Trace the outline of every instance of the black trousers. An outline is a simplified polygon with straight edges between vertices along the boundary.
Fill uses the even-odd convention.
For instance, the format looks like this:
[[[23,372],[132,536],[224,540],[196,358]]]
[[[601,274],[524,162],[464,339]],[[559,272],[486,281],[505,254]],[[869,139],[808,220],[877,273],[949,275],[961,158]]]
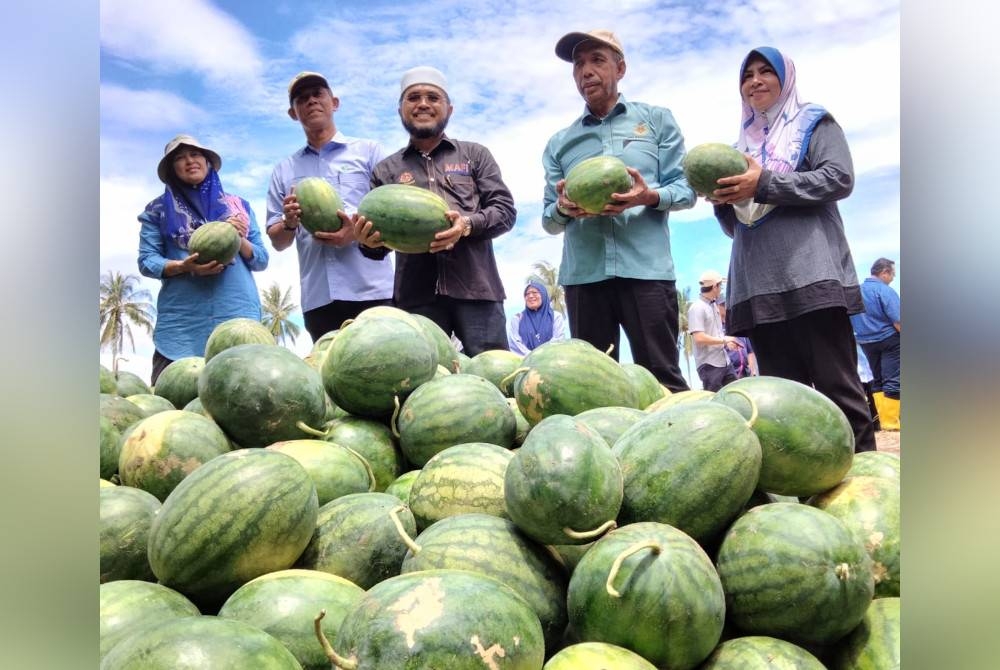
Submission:
[[[750,332],[749,337],[757,357],[760,374],[786,378],[811,386],[828,397],[845,413],[855,435],[855,452],[876,450],[874,427],[865,392],[857,370],[857,347],[849,317],[844,308],[828,308],[807,313],[789,320],[755,326]]]
[[[358,301],[348,301],[336,300],[326,305],[303,312],[305,328],[314,342],[328,332],[339,329],[345,320],[356,318],[361,312],[373,306],[390,305],[394,302],[390,299],[380,299],[382,300]]]
[[[675,282],[671,280],[643,280],[617,277],[599,282],[565,286],[565,293],[570,332],[573,337],[585,340],[604,352],[614,344],[611,356],[619,361],[620,329],[624,330],[632,351],[634,361],[646,368],[665,386],[673,392],[688,390],[689,386],[680,371],[678,344],[678,309]]]
[[[462,343],[462,353],[471,357],[488,350],[508,350],[509,346],[506,331],[506,318],[501,301],[457,299],[438,295],[433,302],[406,308],[408,312],[420,314],[432,320],[447,334],[454,334]]]

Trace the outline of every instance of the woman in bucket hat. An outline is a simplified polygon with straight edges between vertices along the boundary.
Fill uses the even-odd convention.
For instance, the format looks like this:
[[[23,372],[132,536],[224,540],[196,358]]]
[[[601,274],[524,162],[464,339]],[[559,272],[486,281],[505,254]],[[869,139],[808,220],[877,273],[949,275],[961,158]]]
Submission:
[[[224,321],[239,317],[261,320],[260,300],[252,272],[266,269],[269,258],[252,210],[245,199],[225,192],[218,175],[222,162],[219,154],[203,145],[192,136],[181,134],[170,140],[157,167],[157,175],[165,187],[164,193],[149,203],[138,217],[141,224],[138,266],[144,276],[160,279],[162,283],[157,299],[157,317],[153,337],[155,347],[151,378],[152,385],[168,363],[183,357],[203,356],[207,339],[214,327]],[[192,234],[203,224],[212,221],[228,221],[241,237],[237,257],[227,266],[218,262],[198,263],[197,254],[189,253],[188,244]]]

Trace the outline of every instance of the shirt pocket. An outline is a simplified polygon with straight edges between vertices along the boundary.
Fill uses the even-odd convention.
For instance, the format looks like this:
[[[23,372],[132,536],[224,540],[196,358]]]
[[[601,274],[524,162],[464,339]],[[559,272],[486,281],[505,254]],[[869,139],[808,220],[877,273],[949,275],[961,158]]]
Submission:
[[[334,185],[345,204],[345,212],[349,214],[356,210],[357,205],[361,199],[370,189],[370,179],[367,173],[355,171],[337,173],[334,178]]]
[[[647,183],[659,183],[659,172],[658,145],[650,140],[630,138],[623,141],[621,158],[627,166],[635,168],[640,172]]]
[[[471,175],[446,174],[443,180],[443,185],[451,194],[456,204],[465,211],[474,212],[478,210],[479,196],[475,180]]]

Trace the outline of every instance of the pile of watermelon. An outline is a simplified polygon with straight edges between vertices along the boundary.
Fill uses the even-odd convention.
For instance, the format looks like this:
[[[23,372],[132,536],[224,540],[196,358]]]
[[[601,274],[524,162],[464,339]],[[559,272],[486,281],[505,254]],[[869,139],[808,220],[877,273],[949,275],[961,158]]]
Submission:
[[[132,375],[101,370],[100,608],[102,669],[177,668],[178,658],[193,659],[186,668],[498,669],[893,668],[900,658],[899,457],[881,452],[854,454],[852,432],[842,412],[820,393],[795,382],[769,377],[742,378],[717,392],[670,393],[639,365],[622,365],[580,340],[552,341],[522,357],[494,350],[466,358],[434,323],[390,307],[377,307],[323,338],[303,360],[237,322],[222,324],[213,335],[211,355],[173,362],[151,389]]]

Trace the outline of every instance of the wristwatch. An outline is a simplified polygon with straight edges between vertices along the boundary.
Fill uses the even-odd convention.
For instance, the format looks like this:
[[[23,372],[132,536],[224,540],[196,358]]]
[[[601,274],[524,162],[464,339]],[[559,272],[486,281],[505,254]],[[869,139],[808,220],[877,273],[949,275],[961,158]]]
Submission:
[[[287,231],[294,232],[295,232],[296,228],[297,227],[292,227],[288,226],[287,222],[286,217],[283,213],[281,218],[282,224],[283,229]]]

